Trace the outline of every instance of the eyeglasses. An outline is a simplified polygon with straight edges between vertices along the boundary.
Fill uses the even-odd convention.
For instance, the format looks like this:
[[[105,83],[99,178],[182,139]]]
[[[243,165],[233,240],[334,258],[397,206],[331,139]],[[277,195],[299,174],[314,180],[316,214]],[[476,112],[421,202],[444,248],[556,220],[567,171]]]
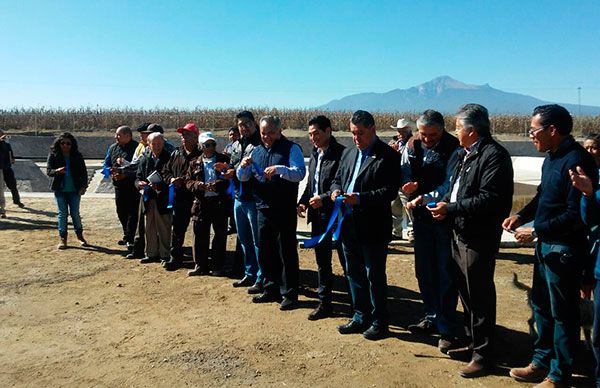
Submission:
[[[59,143],[62,145],[66,145],[70,146],[73,144],[70,142],[63,142]]]
[[[544,126],[537,128],[531,128],[528,130],[528,134],[531,138],[532,137],[536,136],[539,132],[543,131],[549,127],[551,126],[549,125],[544,125]]]
[[[203,146],[208,148],[209,147],[216,147],[216,143],[210,142],[206,143],[203,144]]]

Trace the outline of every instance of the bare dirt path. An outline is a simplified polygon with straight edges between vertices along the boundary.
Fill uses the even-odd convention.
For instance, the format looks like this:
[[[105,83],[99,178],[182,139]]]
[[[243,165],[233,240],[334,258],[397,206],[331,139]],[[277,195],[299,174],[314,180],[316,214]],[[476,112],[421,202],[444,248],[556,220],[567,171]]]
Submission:
[[[502,250],[497,260],[496,281],[498,293],[498,368],[495,375],[473,380],[462,379],[457,372],[463,364],[438,353],[436,338],[413,336],[403,328],[421,315],[421,305],[415,279],[412,248],[392,248],[388,258],[389,306],[392,316],[392,337],[378,342],[368,342],[358,335],[340,336],[334,326],[346,322],[347,303],[341,278],[337,279],[336,307],[341,316],[310,323],[305,317],[315,305],[316,268],[312,251],[300,250],[303,283],[308,287],[301,297],[302,307],[294,311],[280,312],[275,304],[253,305],[245,291],[231,287],[231,279],[215,277],[188,278],[184,269],[168,274],[157,264],[144,265],[123,259],[116,242],[120,236],[112,199],[83,197],[81,211],[91,247],[56,251],[55,206],[51,198],[27,198],[28,209],[7,208],[9,219],[0,222],[0,386],[327,386],[414,387],[479,386],[494,387],[523,386],[510,380],[506,368],[528,363],[531,343],[526,324],[528,313],[523,292],[510,285],[514,271],[526,284],[531,282],[531,249]],[[590,381],[578,376],[575,381],[580,387]],[[336,262],[335,272],[342,273]]]

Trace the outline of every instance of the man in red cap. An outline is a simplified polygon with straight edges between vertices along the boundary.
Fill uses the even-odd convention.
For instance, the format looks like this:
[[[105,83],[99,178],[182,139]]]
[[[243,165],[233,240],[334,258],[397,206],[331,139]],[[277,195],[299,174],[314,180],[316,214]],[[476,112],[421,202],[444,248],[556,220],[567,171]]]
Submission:
[[[170,260],[164,264],[165,270],[172,271],[180,268],[183,260],[183,244],[186,232],[190,222],[191,210],[193,204],[194,198],[193,194],[186,189],[184,177],[189,169],[190,162],[202,154],[198,147],[198,141],[199,131],[195,124],[191,122],[182,127],[178,128],[177,131],[180,135],[182,145],[171,153],[170,159],[163,169],[162,174],[164,180],[170,184],[173,184],[175,189],[175,196],[173,206],[173,216],[171,240],[170,255]]]

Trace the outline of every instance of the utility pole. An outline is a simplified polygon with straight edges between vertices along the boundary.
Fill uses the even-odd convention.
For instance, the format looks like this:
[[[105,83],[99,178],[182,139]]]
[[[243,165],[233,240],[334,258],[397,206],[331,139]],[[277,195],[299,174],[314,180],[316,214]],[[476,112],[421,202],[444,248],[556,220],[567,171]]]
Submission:
[[[579,87],[577,88],[578,92],[578,116],[581,116],[581,87]]]

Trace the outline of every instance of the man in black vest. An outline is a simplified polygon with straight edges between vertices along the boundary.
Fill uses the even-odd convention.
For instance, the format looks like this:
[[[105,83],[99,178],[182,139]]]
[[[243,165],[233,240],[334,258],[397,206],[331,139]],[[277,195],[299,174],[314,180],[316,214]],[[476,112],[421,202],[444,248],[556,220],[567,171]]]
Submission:
[[[446,353],[459,334],[455,316],[458,295],[453,274],[453,266],[450,249],[450,228],[446,221],[435,221],[426,207],[427,203],[439,201],[447,190],[446,179],[448,162],[459,146],[458,139],[445,131],[444,117],[438,111],[427,110],[417,119],[418,138],[410,141],[402,158],[403,191],[410,196],[406,208],[412,210],[413,215],[415,264],[415,271],[426,314],[419,323],[407,326],[412,333],[431,334],[439,332],[441,336],[438,346],[442,352]]]
[[[307,211],[308,223],[312,223],[311,237],[319,236],[324,233],[333,209],[333,204],[330,198],[330,187],[338,169],[340,160],[345,147],[336,141],[332,135],[331,122],[327,117],[320,115],[310,119],[308,132],[310,139],[314,146],[309,163],[307,184],[304,192],[299,201],[297,210],[300,217],[304,217]],[[330,231],[320,244],[315,245],[315,253],[318,270],[318,293],[320,304],[308,317],[309,320],[317,320],[331,316],[333,312],[332,305],[332,286],[333,282],[332,263],[332,232]],[[342,250],[338,249],[338,255],[345,274],[345,261]]]
[[[259,264],[264,276],[264,292],[252,298],[254,303],[279,302],[283,294],[280,310],[292,310],[297,304],[299,280],[299,265],[296,234],[297,220],[296,206],[298,191],[298,183],[305,177],[305,166],[301,148],[283,136],[281,132],[282,124],[277,116],[268,115],[261,118],[259,124],[262,143],[252,151],[252,155],[243,159],[237,172],[240,181],[245,182],[253,175],[257,177],[254,193],[258,215],[259,245]]]
[[[457,161],[450,178],[448,190],[440,202],[434,207],[427,207],[435,220],[449,219],[453,230],[452,247],[452,254],[456,267],[456,282],[464,311],[464,325],[470,341],[467,347],[460,349],[452,349],[447,352],[452,357],[470,356],[471,360],[459,373],[463,378],[473,378],[486,375],[493,364],[493,343],[496,319],[496,294],[494,282],[495,256],[498,252],[502,231],[501,222],[509,213],[512,205],[513,183],[513,172],[511,159],[507,150],[494,140],[491,135],[489,116],[486,108],[477,104],[467,104],[460,108],[456,116],[456,135],[462,148],[455,155]]]
[[[350,125],[350,129],[356,147],[349,147],[344,151],[338,171],[331,187],[331,199],[335,201],[338,196],[344,195],[343,203],[353,210],[343,221],[341,228],[341,236],[342,246],[347,263],[347,275],[353,300],[354,316],[347,324],[338,326],[338,330],[341,334],[362,333],[366,339],[373,340],[384,338],[388,334],[386,260],[387,256],[387,245],[390,239],[392,225],[391,202],[396,198],[400,184],[400,155],[377,137],[375,123],[372,115],[368,112],[359,110],[353,114]]]

